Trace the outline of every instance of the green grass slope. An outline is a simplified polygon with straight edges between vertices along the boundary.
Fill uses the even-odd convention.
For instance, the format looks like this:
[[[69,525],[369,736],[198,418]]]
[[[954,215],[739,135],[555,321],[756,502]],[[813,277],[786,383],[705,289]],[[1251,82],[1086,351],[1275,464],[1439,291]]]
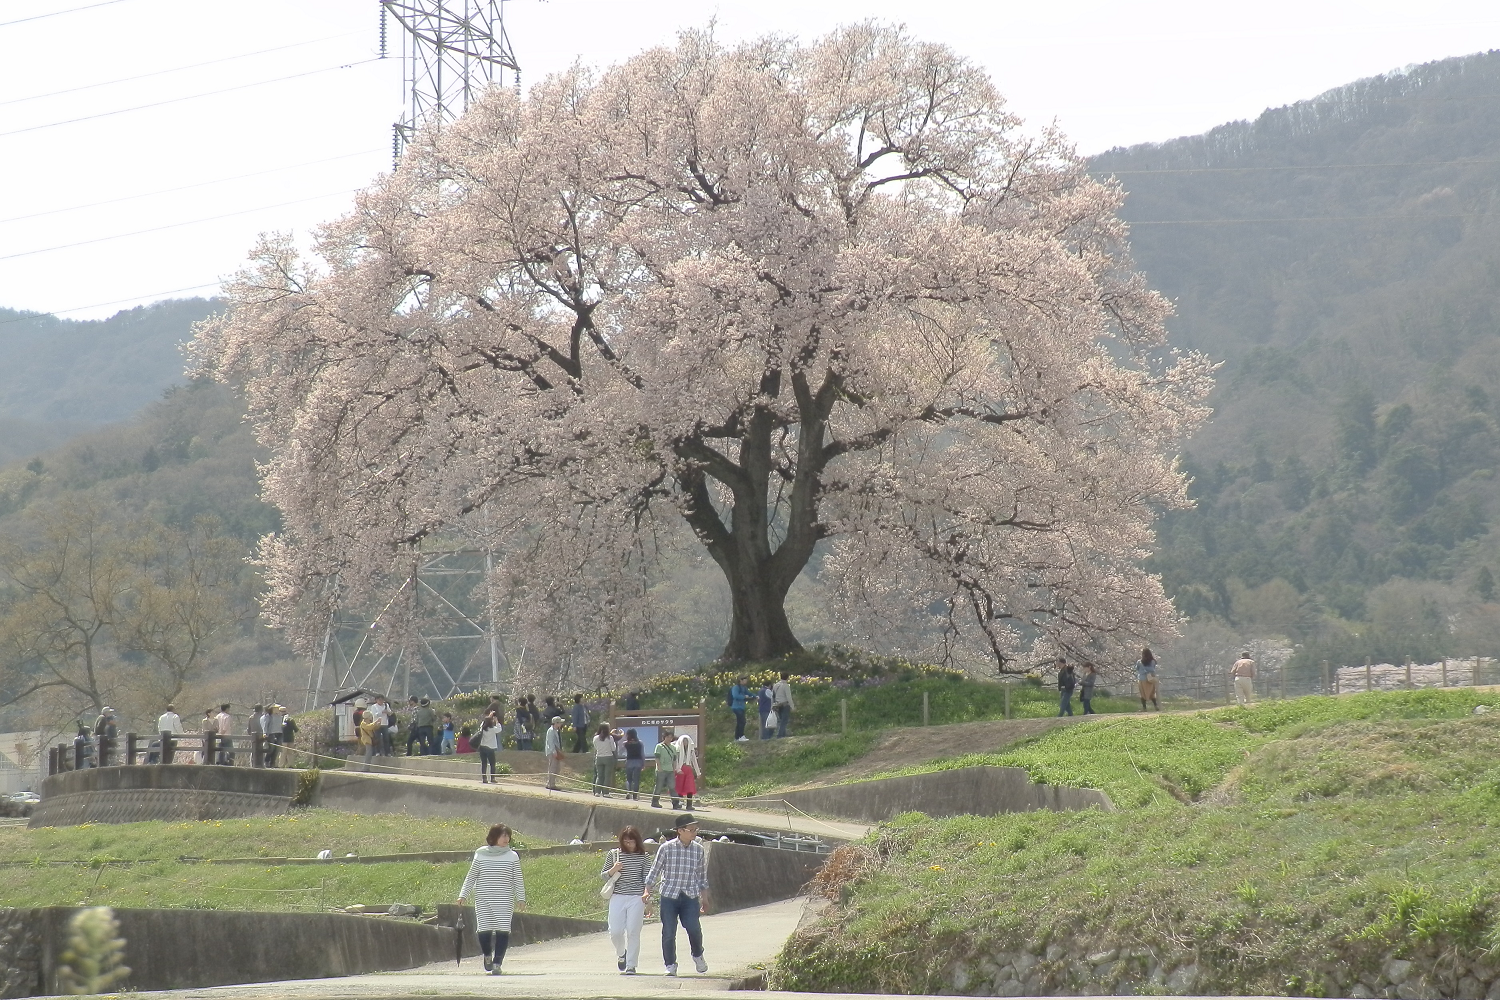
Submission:
[[[307,810],[281,816],[233,820],[174,823],[157,822],[38,829],[0,828],[0,873],[0,907],[87,905],[307,911],[362,904],[415,903],[431,913],[435,904],[454,900],[468,871],[467,863],[330,863],[319,865],[205,864],[179,860],[184,857],[208,858],[313,857],[322,849],[367,855],[442,850],[469,850],[483,843],[487,825],[468,820],[419,820],[398,816],[365,816],[326,810]],[[526,857],[524,848],[547,846],[545,841],[518,835],[530,911],[563,916],[600,917],[604,911],[595,876],[602,862],[596,852]]]
[[[828,889],[837,899],[821,923],[794,936],[777,964],[776,988],[884,992],[952,992],[955,963],[974,963],[998,951],[1055,944],[1042,970],[1045,989],[1066,990],[1066,962],[1118,948],[1197,956],[1200,993],[1347,995],[1389,955],[1441,951],[1456,974],[1500,948],[1496,908],[1500,884],[1495,828],[1500,824],[1500,712],[1473,715],[1474,706],[1500,700],[1480,691],[1430,691],[1299,700],[1189,715],[1113,720],[1055,731],[991,761],[1025,766],[1037,779],[1100,787],[1115,799],[1116,812],[1034,813],[937,821],[912,813],[886,826],[842,862]],[[1121,962],[1115,991],[1163,991]],[[985,992],[988,984],[976,979],[962,992]]]

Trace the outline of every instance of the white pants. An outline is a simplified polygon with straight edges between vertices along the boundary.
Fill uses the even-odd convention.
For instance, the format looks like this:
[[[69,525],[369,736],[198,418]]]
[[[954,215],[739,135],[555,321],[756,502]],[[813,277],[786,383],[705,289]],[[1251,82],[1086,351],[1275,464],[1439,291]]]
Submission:
[[[1237,702],[1240,707],[1248,707],[1253,699],[1253,679],[1248,677],[1234,677],[1234,684],[1235,694]]]
[[[627,969],[636,969],[639,956],[641,931],[644,919],[644,900],[639,894],[616,894],[610,897],[608,916],[608,930],[617,956],[624,954]]]

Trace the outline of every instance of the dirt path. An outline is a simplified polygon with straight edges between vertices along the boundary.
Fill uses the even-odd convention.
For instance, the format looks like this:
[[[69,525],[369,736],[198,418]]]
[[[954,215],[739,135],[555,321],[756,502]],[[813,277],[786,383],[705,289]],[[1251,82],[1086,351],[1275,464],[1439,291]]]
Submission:
[[[1060,726],[1086,722],[1085,717],[1073,717],[987,721],[924,727],[908,727],[891,729],[884,732],[870,751],[855,761],[820,775],[815,784],[835,783],[869,776],[934,760],[972,753],[991,753]]]

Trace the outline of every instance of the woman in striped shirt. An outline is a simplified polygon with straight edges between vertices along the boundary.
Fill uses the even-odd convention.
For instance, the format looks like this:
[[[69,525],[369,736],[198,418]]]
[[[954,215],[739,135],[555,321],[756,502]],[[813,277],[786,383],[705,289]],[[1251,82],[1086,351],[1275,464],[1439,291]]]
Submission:
[[[518,856],[510,846],[511,830],[504,824],[495,824],[488,832],[486,845],[475,850],[470,871],[459,894],[458,903],[462,906],[470,896],[474,901],[477,937],[484,956],[484,971],[498,975],[507,949],[513,914],[525,900],[525,891]]]
[[[618,836],[618,848],[608,851],[601,877],[615,879],[608,912],[608,928],[617,958],[617,967],[626,975],[635,975],[640,948],[640,938],[645,909],[643,894],[651,858],[645,853],[641,832],[636,827],[626,826]]]

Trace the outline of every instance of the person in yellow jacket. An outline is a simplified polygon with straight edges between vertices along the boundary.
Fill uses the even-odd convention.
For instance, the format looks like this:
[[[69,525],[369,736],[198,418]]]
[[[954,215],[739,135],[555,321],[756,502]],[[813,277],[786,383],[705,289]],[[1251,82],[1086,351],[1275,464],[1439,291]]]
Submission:
[[[378,734],[382,727],[381,718],[373,713],[366,712],[363,716],[358,728],[358,738],[363,758],[363,771],[368,772],[370,768],[370,761],[375,752],[378,738]]]

